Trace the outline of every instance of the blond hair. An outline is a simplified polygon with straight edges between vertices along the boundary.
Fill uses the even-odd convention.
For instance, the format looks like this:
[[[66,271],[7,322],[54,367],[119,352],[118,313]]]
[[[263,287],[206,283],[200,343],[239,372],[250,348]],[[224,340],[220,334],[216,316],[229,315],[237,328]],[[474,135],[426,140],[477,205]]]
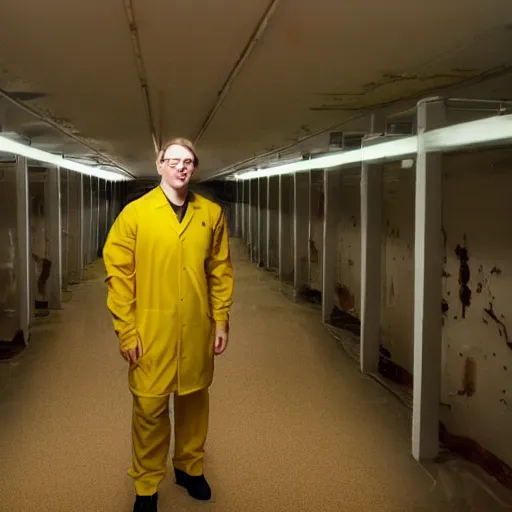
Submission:
[[[184,147],[192,153],[194,157],[194,165],[196,168],[199,164],[199,160],[194,144],[188,139],[182,137],[178,137],[170,140],[163,145],[161,151],[163,156],[165,152],[170,146],[174,145],[178,145]]]

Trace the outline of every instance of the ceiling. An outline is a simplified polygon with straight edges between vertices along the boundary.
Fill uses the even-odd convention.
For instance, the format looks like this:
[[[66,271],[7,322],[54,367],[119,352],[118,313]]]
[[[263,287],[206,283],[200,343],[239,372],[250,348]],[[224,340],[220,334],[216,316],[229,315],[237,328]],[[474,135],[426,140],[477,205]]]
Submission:
[[[158,144],[171,136],[184,136],[197,141],[201,165],[199,177],[204,179],[238,163],[285,147],[284,153],[326,147],[326,137],[310,135],[339,126],[349,130],[368,130],[368,111],[391,112],[449,86],[449,94],[512,100],[512,2],[508,0],[413,0],[364,0],[341,2],[337,0],[216,0],[90,0],[83,2],[32,0],[5,0],[0,3],[0,124],[4,131],[14,131],[30,138],[34,147],[119,165],[138,177],[154,176],[154,137]],[[258,39],[248,46],[259,26]],[[260,25],[267,12],[267,24]]]

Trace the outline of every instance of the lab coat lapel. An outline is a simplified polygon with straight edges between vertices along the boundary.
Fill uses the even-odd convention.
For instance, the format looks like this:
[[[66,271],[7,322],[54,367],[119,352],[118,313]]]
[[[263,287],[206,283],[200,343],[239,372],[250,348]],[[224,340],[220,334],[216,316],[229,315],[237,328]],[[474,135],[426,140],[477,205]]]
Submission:
[[[190,191],[189,201],[187,209],[184,217],[181,223],[176,222],[178,223],[180,237],[184,233],[194,217],[195,211],[198,207],[198,205],[194,194]]]
[[[171,228],[176,234],[180,235],[182,228],[172,207],[164,192],[160,186],[157,186],[152,193],[152,201],[157,212],[158,222],[163,224],[167,227]]]

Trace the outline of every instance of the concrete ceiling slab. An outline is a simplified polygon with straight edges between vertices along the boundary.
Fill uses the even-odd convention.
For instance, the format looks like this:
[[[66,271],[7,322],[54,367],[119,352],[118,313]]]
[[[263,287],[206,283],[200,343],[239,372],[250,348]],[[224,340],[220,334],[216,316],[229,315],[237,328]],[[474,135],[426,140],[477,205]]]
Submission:
[[[4,21],[0,36],[0,89],[39,114],[37,118],[0,99],[0,123],[4,129],[28,135],[36,146],[81,157],[107,156],[137,176],[154,176],[153,131],[158,142],[175,135],[197,138],[222,89],[269,4],[269,0],[203,2],[199,0],[96,0],[78,3],[37,0],[6,0],[0,4],[0,18]],[[335,0],[280,0],[259,41],[231,85],[222,104],[200,138],[198,148],[202,163],[200,177],[207,177],[238,162],[289,145],[288,154],[325,146],[325,135],[297,145],[303,137],[354,118],[363,119],[368,111],[381,109],[397,101],[428,94],[448,86],[475,96],[499,98],[509,94],[512,38],[512,2],[508,0],[474,0],[471,4],[438,0],[412,2],[367,0],[346,3]],[[151,110],[151,120],[146,112],[145,89]],[[53,121],[62,131],[46,125],[45,118]],[[134,52],[135,39],[141,53],[138,61]],[[483,79],[495,76],[489,87]]]

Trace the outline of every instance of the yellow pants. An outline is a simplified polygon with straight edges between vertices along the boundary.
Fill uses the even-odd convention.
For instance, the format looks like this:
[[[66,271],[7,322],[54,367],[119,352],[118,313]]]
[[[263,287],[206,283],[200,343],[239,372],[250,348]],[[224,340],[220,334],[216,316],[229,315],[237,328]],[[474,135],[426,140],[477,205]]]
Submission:
[[[169,410],[169,397],[153,398],[146,398],[134,396],[132,429],[133,463],[128,473],[135,481],[135,487],[137,495],[146,496],[154,494],[165,475],[170,445],[171,433]],[[207,437],[209,410],[209,397],[208,388],[188,395],[182,396],[174,395],[175,449],[173,460],[173,466],[192,476],[200,476],[203,472],[204,445]]]

